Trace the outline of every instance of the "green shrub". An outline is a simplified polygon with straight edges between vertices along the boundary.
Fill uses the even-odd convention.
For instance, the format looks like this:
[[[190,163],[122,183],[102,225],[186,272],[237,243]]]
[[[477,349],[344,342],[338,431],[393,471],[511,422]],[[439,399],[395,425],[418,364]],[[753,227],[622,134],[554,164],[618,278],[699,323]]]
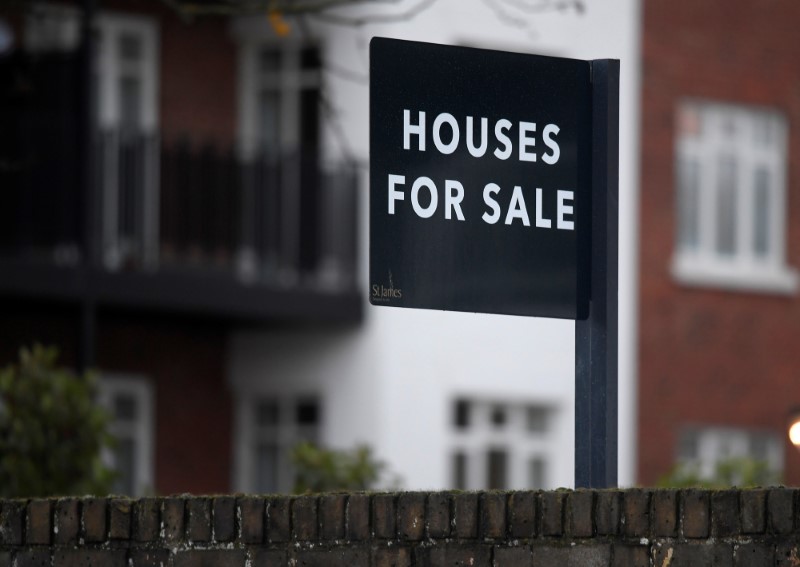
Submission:
[[[386,465],[374,458],[368,446],[360,446],[352,451],[338,451],[319,448],[310,443],[305,442],[297,445],[293,448],[291,457],[295,468],[295,493],[314,493],[334,491],[366,490],[374,487]]]
[[[781,480],[779,475],[771,469],[765,461],[748,458],[741,457],[722,460],[716,463],[713,475],[709,477],[705,477],[700,474],[698,467],[685,464],[676,465],[669,473],[658,481],[657,486],[665,488],[676,488],[695,487],[717,489],[726,488],[735,486],[740,487],[771,486],[779,484]]]
[[[57,350],[36,345],[31,349],[22,348],[18,363],[0,370],[0,497],[23,497],[94,494],[107,494],[115,474],[101,461],[101,451],[113,441],[107,431],[108,417],[95,403],[96,383],[92,375],[78,376],[68,370],[56,367]]]

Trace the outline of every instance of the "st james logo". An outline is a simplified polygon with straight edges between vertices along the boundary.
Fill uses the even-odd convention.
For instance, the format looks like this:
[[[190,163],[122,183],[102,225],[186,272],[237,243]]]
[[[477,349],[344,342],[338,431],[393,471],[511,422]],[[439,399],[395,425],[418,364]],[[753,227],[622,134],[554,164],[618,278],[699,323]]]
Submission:
[[[402,299],[402,289],[394,286],[391,270],[389,272],[389,286],[387,287],[381,284],[372,284],[372,289],[371,298],[373,302],[384,302],[388,303],[395,299]]]

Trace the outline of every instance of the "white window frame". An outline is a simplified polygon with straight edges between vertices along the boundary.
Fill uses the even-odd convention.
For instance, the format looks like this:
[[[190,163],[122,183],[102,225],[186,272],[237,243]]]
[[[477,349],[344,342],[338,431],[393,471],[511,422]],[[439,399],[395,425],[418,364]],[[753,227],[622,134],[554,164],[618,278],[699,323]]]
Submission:
[[[282,125],[278,141],[281,152],[299,149],[301,116],[300,95],[303,88],[322,87],[322,66],[315,70],[303,71],[301,61],[301,53],[304,48],[316,46],[322,55],[323,50],[317,41],[300,40],[295,37],[277,37],[269,26],[265,26],[261,18],[244,17],[233,20],[231,32],[238,44],[238,134],[240,157],[251,160],[259,150],[258,119],[258,95],[262,88],[268,86],[280,92]],[[280,67],[278,73],[262,73],[259,67],[259,53],[265,49],[273,49],[280,54]]]
[[[132,245],[120,236],[118,217],[120,199],[119,176],[119,131],[121,116],[119,84],[122,76],[136,75],[141,81],[141,109],[138,127],[141,133],[152,137],[156,143],[145,152],[143,195],[138,220],[141,224],[144,263],[149,267],[155,267],[158,261],[159,235],[159,157],[157,136],[159,109],[159,27],[156,19],[144,16],[104,11],[97,14],[92,24],[102,39],[96,42],[96,57],[94,63],[94,73],[97,89],[97,121],[100,129],[112,133],[112,138],[105,141],[98,159],[101,166],[102,204],[103,260],[106,267],[113,270],[121,266]],[[72,51],[80,47],[80,13],[76,7],[59,4],[42,3],[34,6],[25,18],[24,47],[33,52],[51,50]],[[142,51],[138,63],[124,62],[120,53],[119,39],[124,33],[139,37]]]
[[[143,193],[139,221],[142,227],[144,261],[147,266],[153,267],[157,265],[159,248],[160,186],[158,141],[159,61],[160,48],[158,21],[149,17],[104,11],[98,15],[96,23],[101,39],[98,45],[96,62],[98,118],[99,129],[119,134],[122,117],[120,89],[120,78],[133,75],[139,78],[141,86],[141,107],[138,128],[141,134],[152,137],[157,142],[145,154]],[[120,200],[118,183],[119,169],[119,151],[116,142],[103,147],[104,154],[102,159],[103,169],[103,257],[106,267],[117,270],[123,262],[131,245],[121,237],[118,222],[118,211]],[[142,50],[138,62],[125,62],[120,51],[120,39],[125,33],[137,37]]]
[[[155,485],[155,397],[153,384],[146,377],[138,375],[103,374],[98,382],[98,403],[110,413],[110,433],[116,437],[134,438],[136,447],[133,476],[134,496],[142,496],[154,493]],[[118,422],[113,415],[115,397],[119,395],[131,396],[136,402],[137,412],[136,422],[132,424]],[[106,451],[103,457],[106,463],[111,467],[115,465],[113,451]]]
[[[784,445],[782,437],[769,430],[722,426],[690,426],[685,428],[681,435],[692,435],[695,439],[697,456],[693,457],[677,454],[677,461],[684,466],[694,467],[701,478],[713,478],[718,463],[733,458],[756,458],[750,454],[750,444],[752,439],[758,435],[772,441],[767,448],[768,453],[765,461],[771,473],[782,474],[784,470]]]
[[[120,78],[126,75],[136,75],[140,78],[142,87],[142,97],[141,122],[138,126],[146,133],[155,133],[158,127],[159,59],[160,48],[158,23],[155,19],[143,16],[108,12],[98,14],[96,25],[102,36],[102,46],[97,55],[99,122],[101,128],[114,128],[120,125],[121,115],[119,89]],[[136,63],[124,62],[119,51],[119,39],[124,33],[139,37],[142,51],[140,60]]]
[[[318,87],[322,90],[322,61],[319,69],[304,71],[302,67],[301,55],[304,48],[316,46],[321,56],[324,51],[319,43],[314,41],[303,41],[293,37],[279,38],[258,18],[241,17],[232,21],[232,34],[238,45],[238,156],[245,161],[257,159],[259,150],[258,107],[259,94],[263,88],[269,86],[280,93],[280,109],[281,123],[277,142],[279,157],[300,149],[301,105],[301,93],[303,88]],[[300,215],[300,162],[296,168],[283,167],[280,182],[282,224],[283,228],[281,253],[286,258],[299,258],[299,241],[296,231]],[[246,242],[239,252],[238,264],[241,275],[246,279],[251,279],[259,268],[256,251]],[[265,49],[275,49],[280,55],[279,71],[275,73],[262,73],[259,67],[259,54]],[[292,267],[282,266],[279,276],[284,283],[291,284],[298,278]]]
[[[674,278],[682,284],[772,293],[793,294],[798,290],[798,273],[786,264],[787,217],[786,186],[788,131],[787,122],[781,114],[773,110],[748,106],[697,100],[684,100],[677,109],[675,150],[676,240],[671,269]],[[717,162],[722,154],[733,155],[739,167],[737,173],[735,223],[736,252],[726,256],[716,250],[717,218],[716,214]],[[691,160],[699,163],[698,196],[698,244],[693,248],[680,246],[680,164]],[[767,213],[768,223],[768,252],[761,258],[753,251],[754,215],[751,205],[754,199],[756,166],[766,168],[772,179]],[[760,121],[772,130],[772,144],[769,148],[755,145],[755,129]],[[687,121],[699,121],[700,136],[683,133]],[[723,120],[733,121],[738,134],[734,136],[724,135],[721,125]]]
[[[296,422],[295,411],[299,402],[312,400],[317,406],[317,421],[314,435],[316,444],[320,445],[324,427],[325,410],[322,398],[319,394],[266,394],[252,395],[240,398],[237,403],[237,417],[235,451],[235,468],[234,475],[237,491],[253,493],[257,486],[255,474],[258,444],[266,440],[275,444],[285,457],[290,449],[309,436],[303,434],[302,429]],[[275,402],[279,408],[279,422],[273,431],[259,431],[257,408],[262,402]],[[284,492],[292,491],[294,474],[290,467],[278,468],[278,490]]]
[[[489,451],[493,449],[505,450],[507,456],[506,469],[506,490],[529,489],[530,463],[535,458],[541,458],[545,464],[545,479],[543,489],[556,488],[556,469],[558,413],[558,405],[548,401],[536,400],[522,401],[497,400],[474,396],[459,396],[450,400],[447,413],[450,436],[447,461],[449,485],[454,479],[454,456],[460,453],[466,456],[466,490],[485,490],[488,485]],[[527,410],[530,406],[547,410],[547,426],[544,432],[530,432],[527,425]],[[470,406],[469,426],[463,428],[456,426],[454,418],[456,404],[460,401],[468,402]],[[502,407],[506,414],[506,424],[500,428],[491,424],[491,413],[495,407]]]
[[[95,72],[98,80],[98,119],[100,128],[115,128],[120,124],[119,80],[122,75],[138,74],[141,79],[142,96],[141,129],[148,133],[155,133],[158,127],[159,59],[159,29],[157,20],[144,16],[104,11],[96,15],[93,26],[101,34],[102,42],[98,44]],[[80,47],[80,12],[73,6],[58,4],[42,3],[34,5],[26,16],[23,43],[26,50],[33,52],[52,50],[74,51]],[[119,49],[119,37],[123,34],[130,34],[141,38],[142,54],[138,65],[123,64]]]

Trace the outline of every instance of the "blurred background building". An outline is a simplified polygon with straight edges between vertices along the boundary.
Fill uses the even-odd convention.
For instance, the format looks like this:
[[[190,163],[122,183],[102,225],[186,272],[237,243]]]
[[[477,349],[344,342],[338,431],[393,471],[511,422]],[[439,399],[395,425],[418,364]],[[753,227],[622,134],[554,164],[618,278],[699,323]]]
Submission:
[[[640,12],[637,0],[591,3],[508,0],[429,0],[359,5],[293,16],[277,14],[181,16],[181,7],[210,7],[208,2],[109,1],[10,3],[0,24],[0,271],[0,362],[10,362],[19,346],[36,341],[60,346],[66,363],[97,369],[103,381],[103,400],[113,412],[120,442],[115,455],[122,493],[208,492],[289,490],[292,483],[288,449],[303,438],[337,449],[368,443],[406,488],[550,488],[572,485],[574,412],[573,323],[566,321],[364,307],[368,147],[368,41],[374,35],[587,59],[612,57],[622,59],[620,147],[620,483],[633,484],[636,449],[637,204]]]
[[[767,5],[743,1],[698,3],[655,0],[644,3],[642,80],[641,187],[641,265],[638,481],[651,484],[678,462],[693,466],[708,477],[718,462],[741,457],[763,461],[788,484],[800,483],[800,456],[786,436],[789,415],[800,399],[800,306],[797,268],[800,262],[800,165],[797,154],[800,113],[800,48],[795,30],[800,18],[800,5],[786,0]]]
[[[0,347],[5,364],[11,361],[20,345],[36,341],[59,346],[66,363],[99,370],[103,399],[114,413],[120,492],[218,492],[232,489],[235,407],[229,378],[230,334],[251,324],[263,328],[352,328],[362,321],[362,295],[356,285],[356,173],[353,163],[325,160],[320,147],[320,53],[318,44],[272,43],[256,53],[232,37],[230,18],[204,18],[188,24],[160,2],[19,3],[3,18],[7,46],[0,62],[1,91],[0,239],[2,314]],[[297,405],[297,420],[319,425],[317,402]]]

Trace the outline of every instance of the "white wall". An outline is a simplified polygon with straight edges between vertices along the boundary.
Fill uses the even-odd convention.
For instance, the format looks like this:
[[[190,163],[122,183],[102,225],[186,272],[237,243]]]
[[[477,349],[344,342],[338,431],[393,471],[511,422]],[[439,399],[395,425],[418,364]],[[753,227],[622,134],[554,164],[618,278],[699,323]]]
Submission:
[[[503,401],[544,401],[558,410],[551,486],[573,485],[574,323],[565,321],[366,306],[366,322],[359,331],[316,333],[248,333],[234,337],[230,371],[235,388],[247,399],[255,391],[318,389],[324,396],[325,440],[332,446],[347,447],[357,442],[369,442],[411,490],[448,488],[451,407],[456,396],[463,395]],[[373,35],[588,59],[617,58],[621,60],[620,184],[620,485],[634,483],[636,236],[638,126],[639,20],[638,0],[587,1],[583,15],[571,10],[531,15],[514,9],[514,4],[500,0],[441,0],[406,22],[348,28],[315,22],[314,32],[325,38],[326,86],[332,109],[325,140],[330,160],[349,150],[364,164],[363,203],[367,200],[368,126],[368,41]],[[380,5],[361,9],[361,13],[399,13],[418,3],[406,0],[398,5]],[[366,293],[367,242],[362,242],[364,275],[361,279]]]

